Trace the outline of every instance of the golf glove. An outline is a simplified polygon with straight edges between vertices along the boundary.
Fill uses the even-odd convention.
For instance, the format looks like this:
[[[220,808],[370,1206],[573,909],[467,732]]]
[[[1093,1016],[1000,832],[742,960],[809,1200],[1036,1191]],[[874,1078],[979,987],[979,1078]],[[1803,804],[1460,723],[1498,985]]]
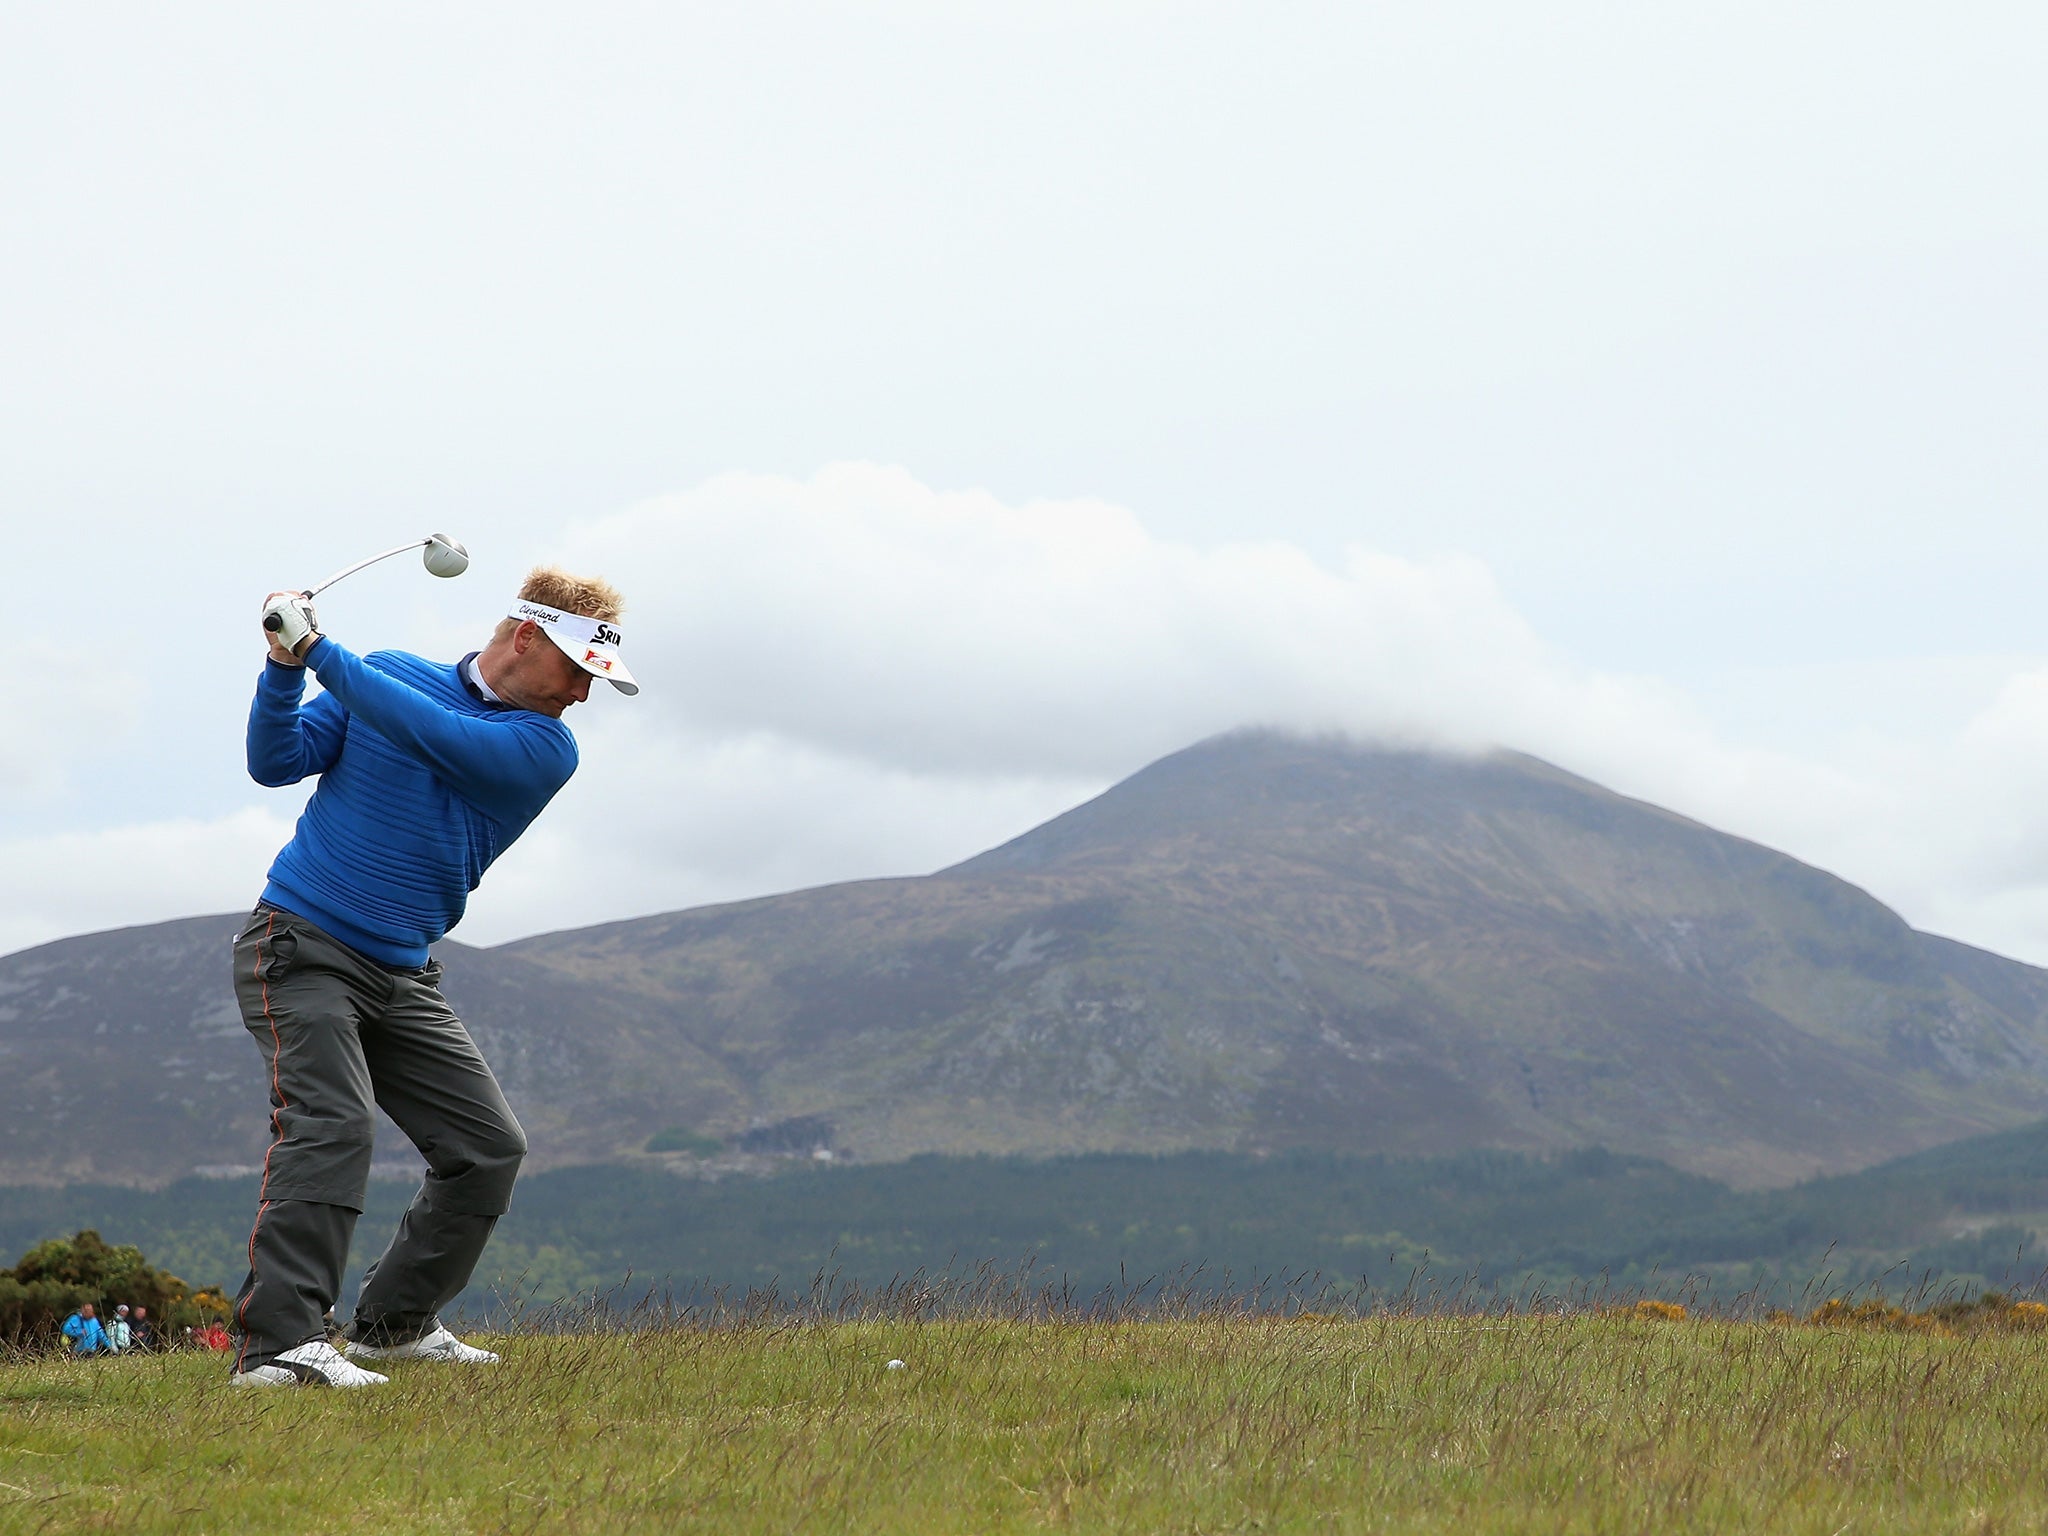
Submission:
[[[313,641],[319,637],[316,614],[311,601],[303,596],[287,594],[270,599],[263,611],[264,628],[271,632],[278,642],[296,655],[303,656]]]

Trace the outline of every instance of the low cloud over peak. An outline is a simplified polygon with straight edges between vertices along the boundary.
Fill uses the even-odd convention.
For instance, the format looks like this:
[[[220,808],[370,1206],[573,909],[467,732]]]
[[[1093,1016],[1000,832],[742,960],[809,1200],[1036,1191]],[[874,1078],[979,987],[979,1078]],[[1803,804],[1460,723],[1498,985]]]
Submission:
[[[1200,737],[1249,723],[1347,731],[1466,748],[1527,734],[1536,714],[1562,706],[1604,710],[1600,689],[1573,691],[1564,669],[1503,600],[1483,564],[1459,556],[1418,563],[1356,548],[1331,570],[1284,541],[1199,548],[1154,537],[1130,510],[1092,499],[1007,505],[984,492],[938,492],[898,468],[839,463],[808,479],[724,475],[686,494],[648,502],[583,529],[561,552],[568,562],[631,573],[634,654],[664,685],[649,690],[649,711],[698,732],[771,733],[896,769],[961,774],[1118,774]]]

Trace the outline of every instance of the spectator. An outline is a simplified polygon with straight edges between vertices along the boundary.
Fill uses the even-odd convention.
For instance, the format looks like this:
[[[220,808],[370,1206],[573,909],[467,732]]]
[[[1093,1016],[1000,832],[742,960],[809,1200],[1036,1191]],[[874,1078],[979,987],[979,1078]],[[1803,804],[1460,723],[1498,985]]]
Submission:
[[[233,1341],[228,1331],[220,1321],[212,1321],[198,1332],[198,1342],[208,1348],[218,1352],[225,1352],[233,1348]]]
[[[134,1349],[144,1352],[152,1350],[155,1344],[155,1335],[153,1327],[148,1319],[146,1306],[139,1304],[133,1308],[130,1320]]]
[[[62,1324],[62,1336],[71,1342],[71,1351],[76,1355],[89,1355],[109,1347],[109,1340],[92,1303],[84,1303]]]
[[[118,1304],[114,1318],[105,1328],[108,1349],[115,1354],[124,1352],[132,1345],[132,1331],[129,1319],[130,1307],[126,1304]]]

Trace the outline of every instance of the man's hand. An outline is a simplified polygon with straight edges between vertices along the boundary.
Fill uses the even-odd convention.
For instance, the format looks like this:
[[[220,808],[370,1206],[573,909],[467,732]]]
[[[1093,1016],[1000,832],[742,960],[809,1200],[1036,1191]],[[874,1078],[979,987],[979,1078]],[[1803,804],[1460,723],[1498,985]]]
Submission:
[[[286,665],[301,666],[306,651],[319,637],[316,614],[311,601],[298,592],[285,591],[270,593],[263,610],[263,621],[272,658]]]

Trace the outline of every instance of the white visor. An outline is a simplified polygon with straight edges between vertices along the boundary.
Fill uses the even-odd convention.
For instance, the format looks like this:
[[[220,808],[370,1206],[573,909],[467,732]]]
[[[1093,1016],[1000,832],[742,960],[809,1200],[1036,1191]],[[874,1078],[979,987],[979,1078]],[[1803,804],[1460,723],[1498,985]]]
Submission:
[[[571,613],[526,600],[515,600],[507,612],[512,618],[537,624],[557,647],[585,671],[608,682],[627,696],[637,695],[638,686],[621,658],[622,635],[616,624]]]

